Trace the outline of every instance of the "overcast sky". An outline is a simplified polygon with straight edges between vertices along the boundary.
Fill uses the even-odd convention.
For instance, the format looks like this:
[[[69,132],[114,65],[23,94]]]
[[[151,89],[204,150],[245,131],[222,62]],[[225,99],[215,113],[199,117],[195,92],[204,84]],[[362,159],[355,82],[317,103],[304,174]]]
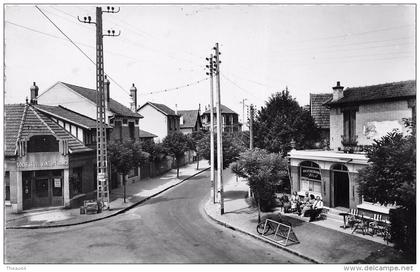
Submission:
[[[133,82],[137,86],[139,106],[147,101],[163,103],[174,109],[176,103],[179,109],[194,109],[209,104],[209,80],[188,87],[166,92],[161,91],[196,82],[205,78],[205,57],[210,54],[215,43],[219,41],[221,53],[221,81],[222,103],[242,115],[242,99],[247,98],[247,102],[262,106],[272,93],[283,90],[287,85],[291,94],[302,105],[309,104],[309,93],[321,93],[330,92],[337,81],[346,87],[360,86],[406,80],[415,78],[415,5],[404,5],[136,5],[120,5],[121,11],[117,14],[103,14],[104,30],[110,29],[121,30],[121,36],[113,38],[104,37],[105,70],[123,89],[111,81],[111,98],[129,106],[128,92]],[[5,64],[6,86],[5,103],[23,103],[33,81],[37,83],[41,93],[58,81],[95,89],[95,66],[80,52],[32,5],[23,6],[11,5],[5,7]],[[39,5],[40,9],[89,56],[95,61],[95,26],[79,23],[76,17],[90,15],[95,19],[95,6]]]

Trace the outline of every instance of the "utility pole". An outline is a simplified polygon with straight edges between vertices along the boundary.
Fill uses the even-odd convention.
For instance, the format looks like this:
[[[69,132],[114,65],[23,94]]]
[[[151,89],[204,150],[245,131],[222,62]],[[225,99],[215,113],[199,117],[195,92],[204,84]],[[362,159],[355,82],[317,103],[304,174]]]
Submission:
[[[96,22],[93,22],[90,16],[83,18],[83,21],[78,18],[80,22],[96,25],[96,103],[97,109],[96,113],[97,121],[96,129],[97,151],[97,200],[102,202],[103,208],[110,208],[109,203],[109,188],[108,165],[107,154],[106,117],[106,103],[104,87],[105,80],[104,73],[103,40],[103,36],[119,36],[120,34],[115,35],[115,31],[108,30],[108,34],[103,34],[102,23],[102,13],[116,13],[120,11],[114,11],[114,7],[109,7],[108,5],[107,10],[103,11],[101,7],[96,7]]]
[[[253,144],[253,119],[254,111],[252,103],[250,106],[250,118],[249,122],[250,136],[250,149],[252,150],[254,145]]]
[[[213,81],[214,71],[213,60],[213,56],[211,53],[210,58],[206,58],[206,60],[210,63],[205,67],[209,68],[209,72],[205,73],[210,76],[210,158],[211,170],[210,174],[211,188],[211,196],[213,199],[214,204],[218,201],[216,200],[217,194],[214,192],[217,192],[216,188],[215,177],[214,156],[214,112],[213,91]]]
[[[243,107],[242,122],[243,123],[242,126],[242,131],[244,131],[245,121],[246,117],[245,119],[245,102],[247,99],[248,98],[244,98],[240,103],[241,103]]]
[[[222,125],[221,106],[220,83],[220,64],[219,55],[220,57],[219,46],[217,42],[214,48],[215,52],[215,56],[216,78],[217,103],[216,101],[217,107],[217,157],[218,155],[217,161],[218,165],[217,169],[218,179],[218,197],[220,201],[220,211],[222,216],[224,214],[224,210],[223,187],[223,160],[222,137]]]

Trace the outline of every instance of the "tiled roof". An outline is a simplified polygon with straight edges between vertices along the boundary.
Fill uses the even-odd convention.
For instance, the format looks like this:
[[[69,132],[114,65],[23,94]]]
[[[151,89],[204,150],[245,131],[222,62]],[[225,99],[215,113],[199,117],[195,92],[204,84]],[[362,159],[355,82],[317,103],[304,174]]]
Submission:
[[[140,109],[147,105],[148,104],[156,109],[166,115],[170,115],[179,116],[175,113],[176,112],[167,106],[166,105],[152,102],[147,102],[138,109]]]
[[[122,116],[138,118],[143,118],[140,114],[133,112],[128,108],[116,101],[111,98],[110,99],[109,106],[111,111],[115,114],[119,116]],[[74,91],[88,99],[96,104],[96,90],[86,88],[66,83],[62,82],[61,83],[63,84]]]
[[[328,94],[310,94],[310,112],[316,124],[321,128],[326,129],[330,128],[330,110],[323,104],[326,102],[331,99],[333,95],[330,93],[326,93]]]
[[[63,128],[53,121],[46,115],[29,104],[11,104],[5,106],[6,123],[5,126],[5,155],[11,156],[16,155],[16,145],[18,140],[25,139],[33,135],[55,135],[58,140],[67,140],[69,148],[71,153],[78,152],[91,151],[91,149],[86,146]]]
[[[92,128],[96,128],[96,122],[95,120],[75,112],[68,109],[62,106],[51,106],[36,104],[38,105],[34,105],[38,110],[50,115],[64,119],[68,120],[68,121],[90,129]]]
[[[178,113],[180,115],[183,117],[183,124],[180,124],[180,128],[188,128],[195,127],[197,121],[197,119],[200,123],[199,112],[198,110],[179,110]]]
[[[222,104],[221,105],[221,111],[222,115],[223,113],[234,114],[238,114],[226,106]],[[208,110],[207,110],[202,114],[210,114],[210,109]],[[216,107],[214,107],[214,112],[216,112]]]
[[[340,99],[333,101],[328,102],[327,104],[332,106],[346,104],[355,103],[359,104],[369,102],[380,100],[391,100],[407,98],[416,96],[416,84],[415,80],[410,80],[406,81],[396,82],[362,87],[358,87],[346,88],[343,93],[344,96]]]
[[[159,136],[156,135],[151,133],[140,129],[139,137],[142,138],[154,138]]]

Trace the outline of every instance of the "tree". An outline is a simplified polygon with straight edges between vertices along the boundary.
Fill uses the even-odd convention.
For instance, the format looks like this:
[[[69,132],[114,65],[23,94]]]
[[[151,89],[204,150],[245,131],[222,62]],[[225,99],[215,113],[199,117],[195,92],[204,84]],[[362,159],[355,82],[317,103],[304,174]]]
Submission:
[[[189,135],[190,139],[189,140],[190,145],[190,149],[195,151],[197,155],[197,171],[199,168],[199,162],[200,158],[199,149],[199,142],[203,137],[204,139],[205,133],[201,130],[197,130],[199,131],[194,131],[193,133]]]
[[[245,151],[246,148],[240,138],[237,137],[237,135],[230,133],[223,133],[222,138],[223,167],[223,169],[228,168],[230,164],[236,160],[241,152]],[[198,145],[198,149],[201,156],[206,159],[210,161],[210,133],[206,133],[203,138],[199,140]],[[215,168],[217,168],[217,146],[216,133],[214,136],[214,158]]]
[[[276,187],[288,174],[287,166],[288,168],[287,160],[283,158],[280,154],[270,153],[264,149],[255,148],[255,149],[246,151],[241,153],[237,161],[231,165],[231,169],[235,174],[248,180],[248,183],[254,195],[255,200],[258,206],[258,220],[260,223],[260,211],[267,211],[273,206],[275,199],[275,191]]]
[[[177,178],[179,178],[179,160],[184,156],[184,152],[188,151],[190,147],[190,141],[188,137],[181,132],[175,132],[170,134],[164,138],[162,143],[164,148],[168,154],[174,158],[175,158],[176,162],[177,172]]]
[[[396,203],[399,207],[390,213],[391,229],[392,239],[394,240],[396,247],[402,249],[410,260],[415,260],[416,236],[416,157],[415,129],[412,135],[406,136],[395,130],[378,140],[374,140],[374,145],[368,150],[367,156],[371,164],[359,171],[358,179],[359,187],[359,194],[363,196],[365,200],[376,203],[385,204],[392,204]]]
[[[277,153],[281,152],[285,156],[291,149],[290,141],[294,140],[298,149],[307,148],[311,148],[316,142],[320,140],[320,132],[309,112],[300,107],[296,100],[290,96],[289,92],[287,91],[278,92],[272,95],[266,103],[257,113],[256,119],[254,123],[254,138],[255,146],[266,149],[271,152]]]
[[[108,151],[109,159],[113,169],[115,169],[117,173],[121,174],[123,176],[124,196],[124,203],[126,203],[126,176],[130,171],[132,169],[136,167],[147,159],[147,155],[142,151],[139,143],[131,141],[124,142],[113,142],[108,145]]]

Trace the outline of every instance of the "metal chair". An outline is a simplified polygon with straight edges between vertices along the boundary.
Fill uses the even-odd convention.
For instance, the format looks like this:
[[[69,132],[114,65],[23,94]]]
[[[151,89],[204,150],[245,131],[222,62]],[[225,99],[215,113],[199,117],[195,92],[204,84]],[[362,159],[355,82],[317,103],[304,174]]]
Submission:
[[[361,221],[358,217],[358,209],[350,209],[349,213],[350,215],[347,220],[348,225],[349,223],[350,228],[352,228],[356,225],[355,224],[361,223]]]

